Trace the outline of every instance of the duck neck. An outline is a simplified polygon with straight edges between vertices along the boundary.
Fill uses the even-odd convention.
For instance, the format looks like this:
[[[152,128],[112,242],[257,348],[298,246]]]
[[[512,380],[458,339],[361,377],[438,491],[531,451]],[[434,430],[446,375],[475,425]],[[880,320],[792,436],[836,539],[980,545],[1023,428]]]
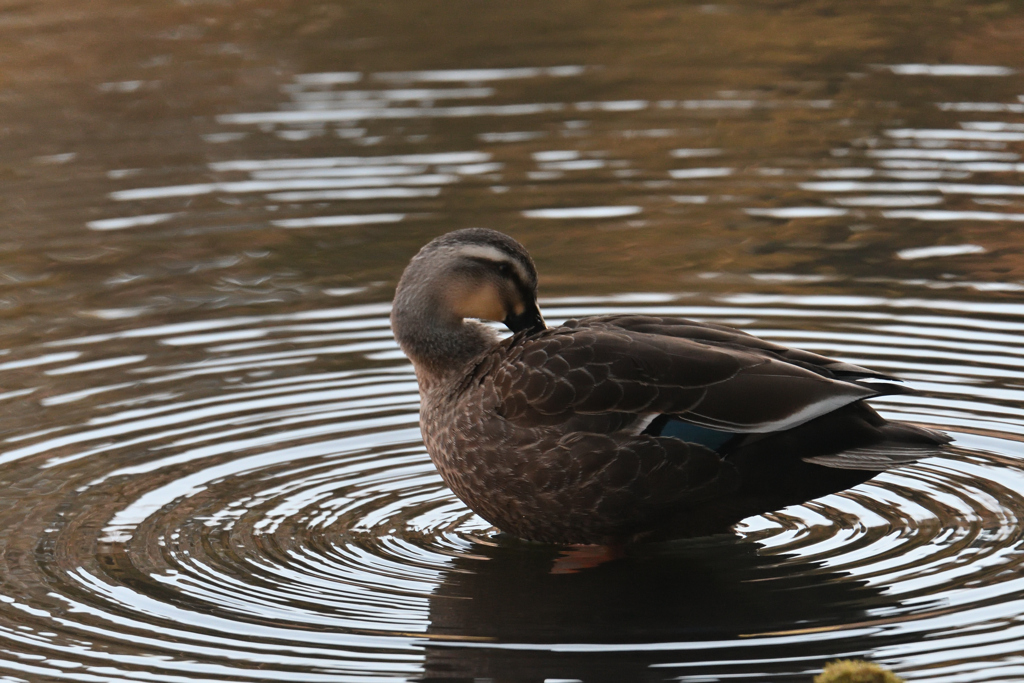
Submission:
[[[460,376],[469,362],[497,343],[500,339],[494,330],[478,322],[455,317],[441,305],[440,297],[431,296],[429,291],[413,291],[400,287],[396,295],[391,314],[391,324],[396,339],[405,354],[412,360],[422,389],[427,389],[452,376]]]

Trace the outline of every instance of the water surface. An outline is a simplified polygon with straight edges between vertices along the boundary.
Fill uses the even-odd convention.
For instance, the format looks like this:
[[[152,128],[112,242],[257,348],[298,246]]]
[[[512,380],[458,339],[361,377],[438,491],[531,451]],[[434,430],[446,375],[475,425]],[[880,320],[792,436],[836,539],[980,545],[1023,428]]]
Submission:
[[[829,2],[700,4],[684,2],[565,3],[263,2],[98,2],[0,6],[2,70],[0,324],[0,678],[5,681],[372,681],[380,680],[807,681],[830,658],[870,657],[913,681],[1013,681],[1021,679],[1024,343],[1024,268],[1018,236],[1024,193],[1024,14],[1014,4]],[[391,337],[387,317],[392,289],[407,259],[432,236],[470,225],[501,229],[523,241],[537,258],[546,319],[625,311],[677,315],[739,326],[761,336],[900,375],[921,394],[876,401],[884,415],[946,430],[957,439],[949,454],[886,474],[848,492],[745,521],[734,535],[638,547],[617,561],[569,573],[563,549],[504,538],[444,488],[419,440],[415,376]]]

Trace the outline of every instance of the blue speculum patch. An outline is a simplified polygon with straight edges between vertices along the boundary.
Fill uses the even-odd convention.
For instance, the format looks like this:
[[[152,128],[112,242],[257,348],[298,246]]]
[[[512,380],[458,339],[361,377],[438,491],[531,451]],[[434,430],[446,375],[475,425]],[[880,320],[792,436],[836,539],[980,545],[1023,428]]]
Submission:
[[[677,438],[686,442],[700,444],[718,452],[722,446],[737,434],[705,427],[675,419],[668,418],[662,425],[655,435]]]

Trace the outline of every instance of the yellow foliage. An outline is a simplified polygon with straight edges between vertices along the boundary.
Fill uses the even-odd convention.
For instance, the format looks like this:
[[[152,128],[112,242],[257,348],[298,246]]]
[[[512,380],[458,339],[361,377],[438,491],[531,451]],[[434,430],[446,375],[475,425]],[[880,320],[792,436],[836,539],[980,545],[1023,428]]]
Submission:
[[[838,660],[827,665],[821,674],[814,678],[814,683],[904,683],[902,678],[878,665],[860,660]]]

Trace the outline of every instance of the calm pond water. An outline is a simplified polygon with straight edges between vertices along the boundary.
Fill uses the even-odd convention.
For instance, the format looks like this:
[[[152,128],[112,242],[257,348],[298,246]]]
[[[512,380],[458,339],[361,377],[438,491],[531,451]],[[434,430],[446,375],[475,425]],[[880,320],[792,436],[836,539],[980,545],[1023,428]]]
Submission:
[[[0,407],[0,681],[807,681],[830,658],[867,656],[916,682],[1017,681],[1024,678],[1024,340],[1024,182],[1024,10],[1019,3],[847,2],[415,2],[54,0],[46,3],[0,2]],[[537,259],[547,320],[593,313],[646,310],[738,325],[759,335],[900,375],[922,393],[875,402],[887,416],[948,430],[956,448],[843,493],[744,522],[735,535],[633,548],[625,558],[576,573],[552,572],[561,549],[501,538],[443,487],[419,440],[415,378],[391,337],[387,317],[393,287],[408,258],[432,236],[470,225],[498,228],[524,241]]]

